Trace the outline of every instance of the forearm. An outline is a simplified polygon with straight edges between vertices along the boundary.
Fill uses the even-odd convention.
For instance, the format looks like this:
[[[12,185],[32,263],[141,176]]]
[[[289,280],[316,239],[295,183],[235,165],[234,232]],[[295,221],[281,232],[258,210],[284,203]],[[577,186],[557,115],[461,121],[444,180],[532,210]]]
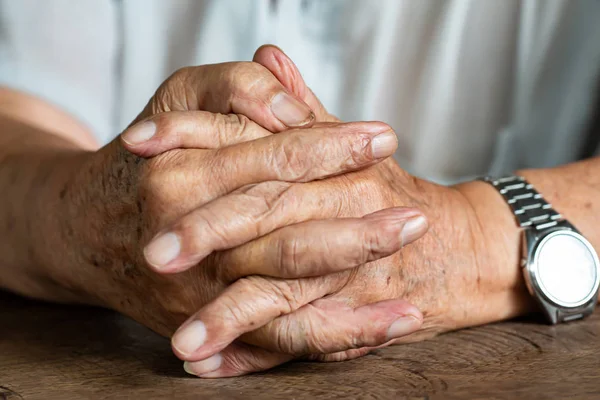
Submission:
[[[56,223],[58,218],[57,211],[60,204],[60,192],[68,180],[74,164],[83,152],[76,140],[71,140],[69,133],[57,135],[24,121],[18,115],[14,116],[5,109],[0,114],[0,197],[0,280],[0,287],[28,296],[58,301],[74,301],[73,296],[66,290],[55,284],[52,278],[52,252],[65,252],[66,244],[63,240],[63,234]]]
[[[493,295],[497,296],[496,319],[504,319],[536,309],[536,304],[527,292],[520,266],[521,232],[509,207],[492,186],[483,182],[470,182],[457,187],[466,196],[476,212],[479,231],[477,240],[481,241],[480,250],[480,268],[483,274],[482,279],[489,287],[498,289]],[[590,241],[597,251],[600,250],[600,173],[600,158],[595,158],[549,169],[533,169],[517,171],[516,174],[524,176],[564,218],[568,220]],[[489,289],[488,293],[495,292]]]

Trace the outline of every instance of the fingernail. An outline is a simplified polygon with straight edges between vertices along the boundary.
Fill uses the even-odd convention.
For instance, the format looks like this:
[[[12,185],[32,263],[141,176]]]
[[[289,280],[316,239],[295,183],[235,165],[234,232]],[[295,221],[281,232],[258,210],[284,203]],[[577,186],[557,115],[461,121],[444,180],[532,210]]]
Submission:
[[[391,340],[393,339],[402,337],[414,332],[419,329],[421,325],[421,321],[415,317],[409,315],[400,318],[393,322],[388,329],[387,336],[387,340]]]
[[[393,154],[397,147],[397,135],[393,132],[388,132],[375,136],[371,141],[372,156],[377,159],[387,157]]]
[[[170,262],[176,258],[179,254],[181,249],[181,245],[179,237],[174,233],[166,233],[156,238],[148,244],[144,250],[144,254],[147,262],[158,269],[163,268]]]
[[[131,145],[137,145],[142,143],[148,140],[153,137],[156,132],[156,124],[151,121],[147,121],[140,124],[135,125],[123,133],[122,136],[123,141]]]
[[[218,353],[206,359],[195,362],[190,362],[186,361],[183,366],[185,371],[189,374],[199,376],[203,376],[218,369],[221,365],[222,361],[222,357],[220,353]]]
[[[271,104],[271,109],[276,118],[277,118],[288,127],[297,127],[305,125],[311,122],[314,118],[314,114],[309,107],[292,96],[284,92],[281,92],[273,97]]]
[[[204,344],[207,336],[205,324],[201,321],[195,320],[176,332],[172,339],[172,346],[183,355],[189,355],[196,351],[201,346]]]
[[[424,216],[420,215],[421,216],[414,217],[408,220],[404,225],[401,232],[401,239],[402,247],[416,240],[422,236],[426,232],[428,227],[427,220]]]

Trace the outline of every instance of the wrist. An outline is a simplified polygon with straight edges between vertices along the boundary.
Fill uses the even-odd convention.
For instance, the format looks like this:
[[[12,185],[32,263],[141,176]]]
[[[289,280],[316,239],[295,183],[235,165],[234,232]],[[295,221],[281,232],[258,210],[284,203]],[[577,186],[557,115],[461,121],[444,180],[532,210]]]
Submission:
[[[472,231],[475,236],[474,240],[475,250],[480,275],[481,301],[488,303],[486,322],[508,319],[535,310],[536,306],[534,300],[527,290],[523,274],[520,266],[522,239],[522,230],[518,226],[511,210],[502,197],[492,185],[482,181],[472,181],[454,186],[472,209],[474,218]]]
[[[81,270],[74,270],[79,266],[77,262],[77,248],[73,245],[72,238],[74,234],[67,210],[74,205],[68,202],[65,195],[74,176],[91,153],[75,150],[57,150],[42,153],[34,157],[27,156],[27,161],[33,168],[32,178],[21,202],[21,212],[19,218],[21,229],[15,237],[21,244],[22,263],[14,268],[24,268],[28,279],[34,280],[36,290],[25,294],[33,297],[59,302],[96,304],[86,294],[79,282],[83,275]]]
[[[598,159],[596,158],[549,169],[531,169],[519,171],[516,174],[524,177],[544,198],[547,202],[582,234],[594,247],[596,252],[600,254],[600,232],[597,228],[600,224],[600,203],[596,201],[600,195],[600,180],[596,174]]]
[[[399,205],[416,207],[423,211],[429,222],[429,232],[421,239],[401,251],[401,265],[407,276],[411,275],[411,270],[419,271],[427,264],[428,275],[438,277],[441,282],[426,285],[427,289],[436,291],[436,296],[447,299],[445,310],[439,314],[444,316],[442,324],[448,329],[462,328],[511,318],[535,309],[535,302],[529,294],[519,265],[521,233],[508,206],[492,186],[484,182],[474,181],[450,187],[442,186],[411,176],[398,169],[394,185]],[[416,296],[426,298],[429,294],[419,294]]]

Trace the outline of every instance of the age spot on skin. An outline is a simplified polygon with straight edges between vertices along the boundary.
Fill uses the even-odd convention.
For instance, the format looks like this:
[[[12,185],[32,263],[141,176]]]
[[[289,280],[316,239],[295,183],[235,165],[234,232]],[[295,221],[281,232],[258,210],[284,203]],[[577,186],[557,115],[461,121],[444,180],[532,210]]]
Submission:
[[[135,279],[135,278],[140,276],[140,272],[137,269],[134,264],[127,262],[125,262],[122,267],[123,275],[130,279]]]
[[[62,200],[66,197],[70,184],[70,181],[66,181],[68,182],[65,182],[59,193],[59,197],[61,201]]]
[[[126,305],[128,306],[132,306],[133,303],[130,298],[127,297],[119,302],[121,307],[125,307]]]
[[[101,255],[97,254],[90,254],[90,255],[86,257],[89,263],[95,267],[102,268],[108,268],[112,267],[112,263],[110,259]]]

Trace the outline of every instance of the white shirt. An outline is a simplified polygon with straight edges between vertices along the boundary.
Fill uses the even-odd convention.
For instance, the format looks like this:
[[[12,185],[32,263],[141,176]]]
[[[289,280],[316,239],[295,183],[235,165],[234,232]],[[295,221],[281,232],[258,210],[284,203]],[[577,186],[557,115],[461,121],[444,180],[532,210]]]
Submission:
[[[586,127],[598,88],[600,65],[600,1],[594,0],[253,0],[18,0],[0,0],[0,83],[36,94],[66,109],[87,124],[103,144],[115,137],[140,111],[162,81],[182,66],[250,59],[255,49],[266,42],[278,45],[294,60],[308,83],[330,112],[345,120],[381,120],[390,124],[400,136],[396,157],[401,166],[418,175],[446,183],[488,173],[509,172],[517,168],[549,166],[577,160],[586,137]]]

